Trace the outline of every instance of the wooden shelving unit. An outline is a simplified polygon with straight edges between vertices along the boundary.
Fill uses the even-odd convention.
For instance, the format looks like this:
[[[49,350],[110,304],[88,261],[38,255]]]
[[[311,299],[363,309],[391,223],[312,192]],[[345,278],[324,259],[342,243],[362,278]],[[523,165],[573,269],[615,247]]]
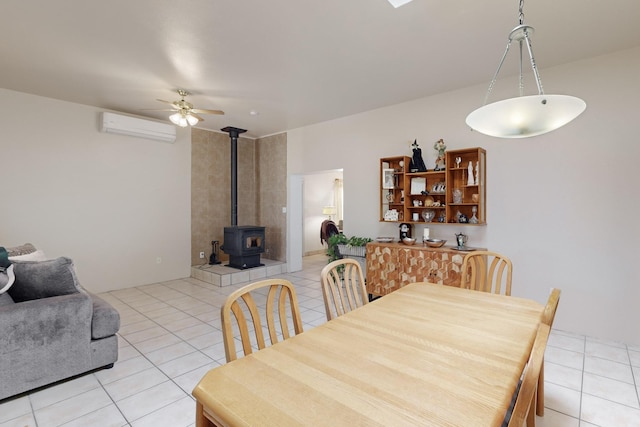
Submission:
[[[385,216],[390,211],[396,210],[397,214],[397,220],[386,219],[390,222],[404,222],[405,214],[405,195],[404,191],[405,179],[405,167],[408,168],[410,163],[410,158],[406,156],[384,158],[380,159],[380,213],[380,221],[385,221]]]
[[[477,221],[476,225],[486,225],[486,151],[481,148],[466,149],[446,151],[447,179],[447,223],[459,223],[458,214],[464,215],[471,225],[474,217]],[[455,161],[459,159],[459,164]],[[471,169],[471,178],[469,172]]]
[[[486,225],[486,151],[481,148],[470,148],[468,149],[450,150],[445,153],[446,169],[438,171],[431,170],[424,172],[408,172],[411,157],[405,156],[380,158],[380,221],[391,222],[425,223]],[[433,217],[431,221],[425,221],[424,216],[426,212]],[[393,220],[394,214],[388,211],[397,211],[397,218]],[[471,179],[469,179],[469,165],[471,161]]]

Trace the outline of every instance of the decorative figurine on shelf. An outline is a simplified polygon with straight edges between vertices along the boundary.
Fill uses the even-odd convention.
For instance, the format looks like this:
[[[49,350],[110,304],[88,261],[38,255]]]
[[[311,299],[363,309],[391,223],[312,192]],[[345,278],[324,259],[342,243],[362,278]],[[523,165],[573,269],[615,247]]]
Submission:
[[[422,157],[421,149],[420,149],[416,139],[412,145],[413,151],[413,155],[412,159],[410,163],[410,172],[426,172],[427,170],[426,166]]]
[[[479,175],[479,161],[476,161],[475,170],[475,180],[474,185],[478,185],[479,183],[478,177]]]
[[[438,154],[437,153],[436,165],[434,170],[436,171],[445,170],[445,154],[446,146],[442,138],[434,144],[434,150],[436,150]]]
[[[477,207],[473,205],[472,210],[472,216],[469,220],[469,223],[472,224],[478,224],[478,219],[476,215],[477,211]]]
[[[462,223],[468,223],[468,217],[464,214],[459,211],[457,211],[453,222]]]
[[[473,166],[471,161],[469,161],[468,166],[468,170],[467,185],[470,186],[474,185],[474,181]]]
[[[386,211],[384,215],[384,220],[387,221],[398,221],[399,217],[398,211],[395,209],[391,209],[387,211]]]

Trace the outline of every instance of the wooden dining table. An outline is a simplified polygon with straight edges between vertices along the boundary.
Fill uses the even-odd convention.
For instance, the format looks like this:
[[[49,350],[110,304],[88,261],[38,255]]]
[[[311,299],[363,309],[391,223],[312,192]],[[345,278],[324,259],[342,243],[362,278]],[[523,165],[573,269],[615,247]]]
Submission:
[[[193,391],[196,402],[196,426],[402,426],[498,426],[502,423],[531,350],[544,307],[533,300],[425,283],[414,283],[306,332],[212,370],[205,375]]]

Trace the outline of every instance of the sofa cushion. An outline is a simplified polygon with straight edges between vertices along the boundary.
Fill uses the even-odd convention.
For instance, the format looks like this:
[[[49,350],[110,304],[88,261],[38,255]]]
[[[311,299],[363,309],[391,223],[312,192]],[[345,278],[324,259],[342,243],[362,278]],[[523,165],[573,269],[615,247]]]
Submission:
[[[37,299],[70,294],[79,292],[81,288],[77,280],[72,259],[61,257],[52,260],[42,261],[20,261],[14,263],[15,284],[10,288],[9,293],[15,302],[19,302]]]
[[[107,302],[95,294],[89,293],[93,301],[93,311],[91,329],[92,339],[101,339],[115,334],[118,332],[120,325],[120,317],[118,311]]]
[[[10,295],[7,293],[2,293],[4,294],[0,294],[0,307],[12,305],[14,304],[14,302]]]

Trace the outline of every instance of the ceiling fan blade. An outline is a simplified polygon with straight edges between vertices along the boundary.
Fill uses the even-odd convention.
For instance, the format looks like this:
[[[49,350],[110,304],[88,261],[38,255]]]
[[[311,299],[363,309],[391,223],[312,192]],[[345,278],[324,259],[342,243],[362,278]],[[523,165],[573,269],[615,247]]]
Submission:
[[[210,114],[223,115],[225,114],[224,111],[219,110],[199,109],[195,109],[195,108],[191,110],[193,112],[203,114]]]
[[[196,118],[200,121],[204,121],[204,119],[194,112],[196,110],[191,110],[189,114],[194,117]]]
[[[140,109],[140,111],[167,111],[174,112],[177,110],[173,109],[168,109],[169,108],[165,109]]]
[[[180,110],[181,108],[180,104],[179,106],[178,103],[180,101],[176,101],[172,102],[160,99],[157,99],[155,100],[163,103],[170,104],[174,110]]]

